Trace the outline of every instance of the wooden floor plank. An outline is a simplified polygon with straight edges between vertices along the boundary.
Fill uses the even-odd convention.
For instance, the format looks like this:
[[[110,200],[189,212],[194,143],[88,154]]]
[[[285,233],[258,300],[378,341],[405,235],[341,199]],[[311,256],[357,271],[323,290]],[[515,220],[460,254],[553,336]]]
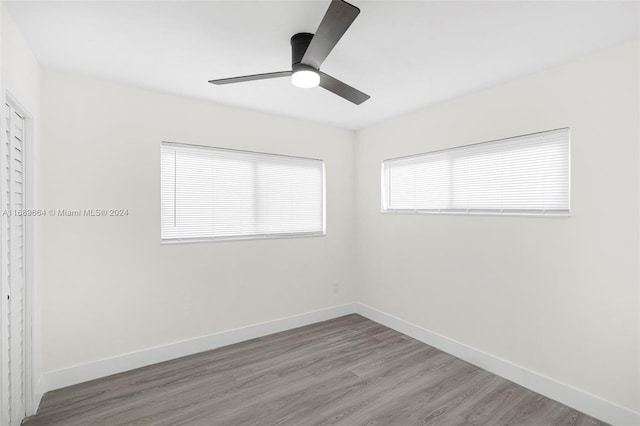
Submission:
[[[606,424],[588,416],[358,315],[349,315],[343,317],[248,341],[53,391],[45,395],[37,414],[24,420],[24,426],[52,425],[199,425],[453,425],[561,425],[592,426]]]

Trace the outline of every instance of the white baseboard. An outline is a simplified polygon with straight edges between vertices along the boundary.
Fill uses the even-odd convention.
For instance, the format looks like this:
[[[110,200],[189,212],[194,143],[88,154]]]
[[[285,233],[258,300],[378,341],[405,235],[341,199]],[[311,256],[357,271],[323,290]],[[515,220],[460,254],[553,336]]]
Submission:
[[[364,317],[402,333],[422,342],[432,346],[538,393],[555,400],[591,416],[612,424],[622,426],[640,426],[640,413],[628,409],[560,382],[459,342],[433,332],[394,316],[383,312],[361,303],[355,303],[356,312]]]
[[[428,330],[394,316],[360,303],[351,303],[244,327],[108,358],[85,364],[45,373],[34,393],[34,407],[38,407],[42,396],[45,392],[145,366],[189,355],[295,328],[355,313],[407,335],[525,387],[594,417],[615,425],[624,426],[640,426],[640,413],[630,410],[497,357]]]
[[[45,392],[138,368],[217,348],[287,330],[355,313],[355,308],[353,304],[345,304],[261,323],[204,336],[196,338],[125,354],[50,372],[44,374],[34,395],[34,407],[38,407],[40,400]]]

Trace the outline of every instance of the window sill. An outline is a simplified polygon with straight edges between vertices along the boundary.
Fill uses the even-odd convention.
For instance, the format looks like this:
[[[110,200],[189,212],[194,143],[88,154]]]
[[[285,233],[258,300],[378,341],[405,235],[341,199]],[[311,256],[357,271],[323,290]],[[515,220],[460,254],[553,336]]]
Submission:
[[[187,244],[194,243],[207,243],[226,242],[243,241],[262,240],[285,239],[300,238],[319,237],[323,237],[327,235],[326,232],[316,232],[312,233],[281,234],[266,234],[262,235],[240,236],[216,237],[191,238],[177,239],[161,239],[161,245]]]

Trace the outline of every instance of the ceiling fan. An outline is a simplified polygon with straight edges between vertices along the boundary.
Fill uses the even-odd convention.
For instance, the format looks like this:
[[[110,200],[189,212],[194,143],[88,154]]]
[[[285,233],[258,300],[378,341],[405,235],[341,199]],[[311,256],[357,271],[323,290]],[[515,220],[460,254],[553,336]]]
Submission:
[[[307,33],[298,33],[292,36],[290,40],[292,53],[292,70],[211,80],[209,82],[218,85],[291,76],[293,85],[303,88],[310,88],[319,86],[353,103],[358,105],[370,98],[370,96],[321,71],[320,67],[340,39],[344,34],[360,12],[360,9],[342,0],[332,0],[330,5],[315,34]]]

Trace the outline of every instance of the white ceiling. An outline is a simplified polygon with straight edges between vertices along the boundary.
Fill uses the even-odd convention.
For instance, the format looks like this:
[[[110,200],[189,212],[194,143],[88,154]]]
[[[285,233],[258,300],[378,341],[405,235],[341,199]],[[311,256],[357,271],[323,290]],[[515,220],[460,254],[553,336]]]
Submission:
[[[290,69],[289,37],[298,32],[314,32],[330,1],[148,1],[5,1],[9,12],[43,66],[282,115],[308,119],[350,129],[358,129],[397,115],[490,86],[638,36],[640,10],[638,1],[567,1],[352,1],[362,12],[323,65],[321,70],[371,95],[371,99],[358,107],[320,88],[298,90],[286,78],[219,86],[208,84],[209,79]]]

